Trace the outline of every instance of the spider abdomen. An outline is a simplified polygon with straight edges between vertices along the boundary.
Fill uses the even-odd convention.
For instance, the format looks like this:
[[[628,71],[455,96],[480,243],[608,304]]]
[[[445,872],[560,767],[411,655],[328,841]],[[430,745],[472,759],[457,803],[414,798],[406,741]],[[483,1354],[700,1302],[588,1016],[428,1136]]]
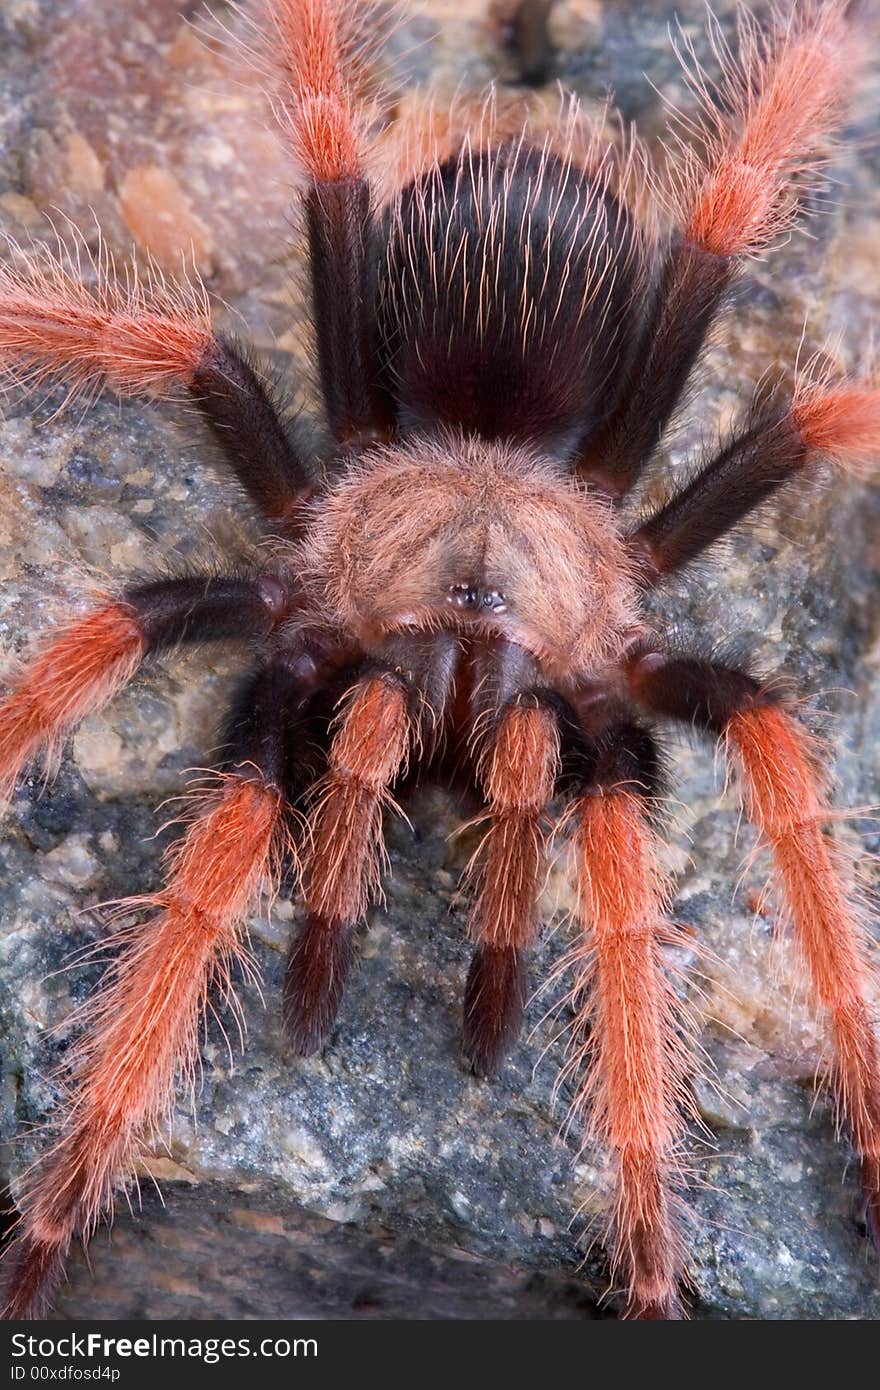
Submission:
[[[601,175],[591,175],[555,155],[520,143],[476,153],[468,144],[457,158],[435,165],[403,189],[389,216],[387,255],[379,277],[379,321],[403,428],[456,426],[490,439],[532,440],[554,455],[565,454],[577,440],[590,435],[602,417],[631,314],[640,243],[631,221]]]

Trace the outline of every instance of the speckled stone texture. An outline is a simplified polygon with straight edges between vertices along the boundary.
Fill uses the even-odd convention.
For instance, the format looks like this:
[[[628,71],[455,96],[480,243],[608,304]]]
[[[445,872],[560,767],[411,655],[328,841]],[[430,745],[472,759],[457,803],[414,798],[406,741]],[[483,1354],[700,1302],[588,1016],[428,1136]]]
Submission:
[[[146,1165],[163,1182],[164,1210],[145,1172],[140,1205],[90,1247],[91,1273],[76,1255],[58,1317],[595,1317],[618,1306],[596,1304],[608,1281],[598,1249],[579,1267],[589,1230],[600,1229],[610,1194],[607,1163],[559,1133],[566,1097],[551,1097],[561,1049],[542,1001],[531,1006],[532,1028],[493,1085],[472,1080],[459,1061],[460,1002],[469,951],[457,881],[466,853],[447,799],[423,793],[391,828],[387,910],[375,910],[338,1026],[324,1056],[303,1062],[287,1056],[279,1023],[280,976],[294,908],[284,899],[252,928],[265,994],[241,985],[248,1042],[232,1063],[219,1026],[208,1026],[196,1116],[182,1103],[169,1149]],[[301,246],[290,224],[286,158],[263,105],[217,52],[203,50],[179,15],[182,0],[6,0],[0,11],[0,226],[20,239],[45,236],[48,208],[72,217],[94,245],[94,212],[116,252],[148,248],[170,271],[192,248],[211,292],[308,400]],[[669,737],[675,784],[668,857],[678,885],[675,913],[701,943],[702,1041],[719,1083],[696,1082],[701,1109],[717,1140],[697,1156],[693,1240],[694,1315],[707,1318],[875,1318],[880,1312],[877,1265],[860,1231],[857,1184],[826,1100],[812,1101],[812,1079],[822,1064],[821,1033],[801,1003],[789,950],[754,906],[764,869],[743,866],[754,841],[716,777],[711,750]],[[188,769],[208,763],[222,709],[247,654],[211,650],[154,665],[101,716],[84,723],[48,789],[34,776],[19,789],[4,828],[0,897],[1,1140],[12,1192],[38,1145],[27,1133],[53,1106],[52,1068],[72,1035],[70,1017],[101,975],[94,962],[62,968],[108,930],[99,904],[160,882],[159,802],[180,792]],[[107,400],[67,414],[10,397],[0,423],[0,640],[9,656],[83,590],[84,576],[122,577],[246,544],[250,523],[192,423],[163,408]],[[792,681],[836,752],[840,806],[868,807],[880,797],[877,571],[880,499],[869,484],[829,477],[814,488],[790,492],[656,609],[684,641],[736,640]],[[738,416],[766,368],[791,367],[805,324],[808,345],[830,338],[841,365],[857,366],[878,320],[880,180],[876,82],[859,103],[834,164],[833,206],[748,275],[709,352],[701,388],[662,460],[673,473]],[[662,101],[687,101],[666,34],[673,8],[660,0],[560,0],[552,19],[555,78],[594,100],[608,87],[650,141],[663,131]],[[393,40],[396,66],[450,89],[513,76],[479,4],[425,0]],[[877,832],[866,812],[839,830],[869,871]],[[546,975],[566,944],[560,928],[536,951],[535,978]],[[703,53],[702,5],[683,0],[677,11]],[[550,886],[564,905],[567,883],[557,871]]]

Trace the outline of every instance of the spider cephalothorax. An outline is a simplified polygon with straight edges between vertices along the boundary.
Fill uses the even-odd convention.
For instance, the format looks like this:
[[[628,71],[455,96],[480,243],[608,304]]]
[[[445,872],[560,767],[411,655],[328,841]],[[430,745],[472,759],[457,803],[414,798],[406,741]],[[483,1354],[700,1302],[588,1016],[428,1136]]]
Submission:
[[[717,738],[738,774],[743,804],[772,851],[796,938],[833,1039],[835,1092],[860,1160],[870,1223],[880,1222],[880,1072],[861,922],[824,833],[824,783],[813,745],[777,687],[732,664],[672,650],[660,617],[644,618],[643,600],[820,455],[860,463],[880,451],[880,394],[872,381],[797,381],[789,399],[759,402],[746,426],[645,521],[626,524],[620,505],[648,464],[745,255],[761,251],[795,216],[790,176],[809,178],[839,117],[858,46],[849,5],[808,3],[764,33],[744,19],[738,61],[719,39],[723,101],[697,71],[692,84],[704,108],[699,151],[682,144],[663,176],[650,173],[635,144],[617,152],[585,129],[571,106],[551,129],[510,129],[490,99],[472,121],[427,107],[417,130],[370,124],[357,105],[354,34],[364,8],[334,0],[271,0],[267,19],[285,84],[278,99],[299,164],[310,257],[319,377],[333,446],[320,468],[287,433],[259,377],[235,345],[215,333],[203,295],[116,278],[102,258],[91,290],[59,259],[12,257],[0,274],[0,356],[15,380],[59,376],[75,388],[106,384],[122,394],[184,389],[267,527],[261,562],[254,570],[137,583],[61,630],[18,674],[0,712],[0,789],[10,792],[23,765],[115,694],[146,656],[174,643],[220,639],[256,642],[261,657],[227,721],[219,785],[170,854],[168,883],[123,947],[72,1060],[71,1097],[54,1145],[24,1185],[21,1223],[8,1264],[8,1316],[44,1310],[75,1235],[90,1235],[149,1133],[168,1119],[176,1078],[192,1069],[208,986],[240,954],[243,922],[284,858],[300,867],[306,924],[291,946],[283,1001],[288,1035],[302,1054],[321,1048],[337,1013],[359,923],[382,875],[384,812],[396,786],[425,767],[469,787],[484,834],[469,877],[474,954],[465,994],[465,1050],[474,1071],[491,1074],[520,1029],[553,804],[566,828],[576,876],[571,995],[575,1016],[567,1070],[576,1115],[613,1154],[617,1188],[609,1246],[634,1314],[677,1317],[686,1261],[677,1210],[684,1131],[689,1115],[687,1031],[664,965],[670,885],[660,866],[658,807],[664,780],[650,721],[678,720]],[[673,220],[649,213],[652,196]]]
[[[534,655],[549,677],[568,683],[593,674],[618,655],[637,618],[635,572],[605,499],[576,486],[552,460],[524,447],[496,444],[445,432],[400,447],[368,450],[329,497],[319,503],[295,567],[319,614],[331,616],[342,630],[355,635],[366,651],[380,650],[383,637],[391,631],[447,628],[460,634],[504,637]]]

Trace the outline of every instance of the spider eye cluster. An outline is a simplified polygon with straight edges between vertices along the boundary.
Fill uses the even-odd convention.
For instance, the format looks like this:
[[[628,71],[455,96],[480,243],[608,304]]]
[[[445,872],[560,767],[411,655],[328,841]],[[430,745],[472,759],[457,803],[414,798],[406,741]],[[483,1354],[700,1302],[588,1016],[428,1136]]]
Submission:
[[[475,583],[464,582],[451,584],[447,589],[446,602],[458,609],[489,612],[502,616],[507,610],[507,601],[504,593],[497,589],[486,589]]]

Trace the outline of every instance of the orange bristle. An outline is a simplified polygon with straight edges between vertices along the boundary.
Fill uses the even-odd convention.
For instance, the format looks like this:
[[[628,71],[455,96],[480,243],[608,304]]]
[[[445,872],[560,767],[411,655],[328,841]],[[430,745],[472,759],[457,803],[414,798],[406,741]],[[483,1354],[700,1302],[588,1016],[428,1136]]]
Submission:
[[[332,745],[329,771],[310,819],[309,853],[306,871],[306,903],[311,914],[332,923],[355,923],[363,916],[371,896],[380,891],[383,810],[388,801],[388,786],[404,765],[413,734],[406,693],[400,685],[376,677],[356,689],[348,703]]]
[[[857,909],[846,892],[832,847],[820,827],[827,812],[809,738],[787,711],[775,706],[761,706],[736,715],[727,723],[726,740],[741,769],[748,812],[772,850],[794,936],[806,962],[816,1004],[827,1013],[833,1047],[833,1071],[841,1117],[847,1120],[866,1172],[875,1172],[880,1156],[880,1050],[871,1013],[878,985],[867,958],[865,935]]]
[[[308,823],[304,897],[308,918],[289,956],[285,988],[285,1021],[290,1037],[301,1056],[319,1049],[335,1017],[353,950],[354,928],[365,914],[370,899],[381,895],[384,858],[383,813],[390,800],[390,786],[405,767],[414,734],[407,691],[401,683],[388,677],[370,676],[354,687],[343,709],[329,755],[329,770],[321,784]]]
[[[537,897],[542,876],[546,835],[541,825],[552,797],[559,759],[559,736],[556,717],[547,707],[524,705],[510,709],[503,719],[486,762],[485,785],[491,820],[467,875],[478,889],[469,917],[469,930],[472,938],[493,948],[521,948],[529,944],[537,924]]]
[[[132,265],[122,277],[106,253],[90,263],[94,291],[80,279],[73,259],[41,249],[23,261],[17,248],[14,262],[0,266],[0,378],[30,387],[56,377],[70,387],[70,396],[88,395],[106,386],[120,395],[159,395],[188,384],[213,345],[209,306],[201,286],[184,281],[172,287],[157,273],[142,281]]]
[[[362,172],[361,135],[358,128],[357,109],[350,78],[352,40],[355,23],[351,4],[341,4],[336,0],[271,0],[267,12],[277,40],[275,54],[289,89],[283,101],[296,154],[306,172],[319,183],[358,178]]]
[[[880,457],[880,388],[870,382],[851,382],[829,390],[818,387],[802,387],[796,393],[792,408],[794,417],[808,447],[829,457],[837,464],[851,471],[868,470],[876,466]]]
[[[585,933],[564,964],[575,970],[571,998],[577,1013],[563,1077],[577,1089],[571,1111],[617,1159],[617,1192],[611,1231],[614,1270],[627,1282],[629,1316],[670,1318],[680,1316],[679,1284],[683,1267],[683,1245],[679,1228],[676,1189],[682,1183],[679,1167],[685,1115],[694,1113],[684,1084],[689,1055],[681,1037],[681,1011],[664,969],[660,943],[671,940],[672,930],[664,920],[670,888],[659,866],[656,841],[638,797],[623,791],[585,796],[570,810],[577,866],[577,918]]]
[[[54,1249],[63,1258],[75,1234],[90,1235],[102,1213],[112,1209],[115,1183],[129,1176],[142,1139],[154,1136],[170,1119],[177,1082],[193,1084],[198,1045],[198,1031],[210,984],[218,983],[224,999],[231,996],[230,972],[233,961],[243,953],[238,928],[256,904],[263,881],[273,874],[282,809],[280,794],[256,781],[230,775],[215,798],[170,853],[171,876],[167,888],[148,901],[160,912],[133,930],[95,1006],[90,1006],[90,1027],[74,1051],[74,1088],[60,1139],[36,1169],[20,1203],[23,1211],[17,1257],[11,1260],[12,1289],[8,1306],[19,1316],[34,1315],[21,1306],[23,1290],[35,1308],[43,1297],[33,1262],[52,1272],[57,1265],[48,1257]]]
[[[465,990],[464,1051],[477,1075],[493,1075],[519,1032],[524,1007],[527,981],[525,958],[540,920],[539,893],[545,874],[547,830],[546,819],[559,766],[560,744],[557,716],[545,703],[524,700],[507,708],[481,758],[480,773],[488,803],[488,828],[466,874],[475,892],[467,926],[476,946]]]
[[[23,669],[10,694],[0,705],[0,806],[9,800],[23,767],[44,748],[50,766],[65,735],[83,718],[100,710],[132,676],[141,659],[145,645],[135,612],[123,603],[113,603],[62,629],[36,658]]]
[[[704,106],[706,157],[689,152],[676,196],[677,210],[688,239],[715,254],[726,256],[756,254],[793,222],[797,204],[786,200],[787,183],[793,175],[815,174],[823,162],[828,139],[840,123],[860,64],[860,43],[847,22],[847,6],[834,0],[827,4],[811,3],[797,6],[790,16],[778,19],[769,37],[761,33],[755,20],[744,13],[740,25],[739,58],[735,60],[716,31],[716,54],[722,61],[721,100],[707,96],[707,80],[698,67],[688,75]]]

